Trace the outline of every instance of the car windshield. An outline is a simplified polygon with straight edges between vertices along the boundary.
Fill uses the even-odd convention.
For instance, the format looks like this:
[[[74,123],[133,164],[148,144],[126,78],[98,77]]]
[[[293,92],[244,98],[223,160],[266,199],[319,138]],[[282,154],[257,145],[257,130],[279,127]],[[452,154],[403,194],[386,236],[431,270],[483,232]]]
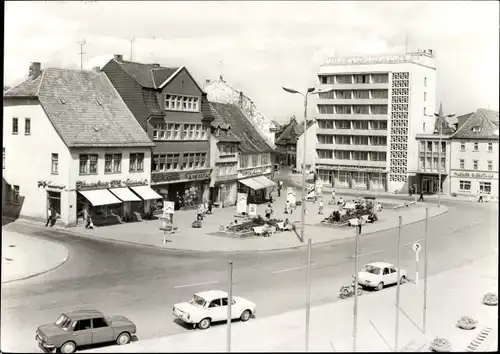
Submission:
[[[72,321],[66,315],[62,314],[61,314],[55,323],[56,325],[57,326],[64,330],[67,330],[70,326]]]
[[[188,302],[192,305],[199,307],[203,307],[205,305],[206,301],[206,300],[201,297],[197,295],[193,295],[192,299]]]
[[[380,273],[380,268],[376,267],[372,265],[365,265],[364,270],[366,272],[373,274],[379,275]]]

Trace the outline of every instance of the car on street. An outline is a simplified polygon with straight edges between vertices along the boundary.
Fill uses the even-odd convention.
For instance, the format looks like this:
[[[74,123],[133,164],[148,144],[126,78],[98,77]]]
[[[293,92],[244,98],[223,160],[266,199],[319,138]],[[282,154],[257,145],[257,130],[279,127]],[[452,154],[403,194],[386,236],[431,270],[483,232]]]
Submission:
[[[40,348],[46,352],[51,352],[55,350],[65,353],[72,353],[76,351],[77,347],[88,345],[115,341],[119,345],[129,344],[132,335],[136,334],[136,325],[124,316],[115,316],[107,317],[97,310],[79,310],[61,314],[55,322],[37,327],[35,338]]]
[[[373,262],[366,264],[363,268],[363,270],[358,273],[358,284],[367,287],[373,288],[377,290],[382,290],[384,286],[398,283],[398,277],[397,268],[392,264],[384,262]],[[402,284],[407,278],[407,271],[403,269],[400,269],[400,278],[399,280]]]
[[[192,324],[194,329],[197,325],[201,329],[206,329],[210,327],[211,323],[223,321],[227,320],[228,302],[228,295],[225,291],[217,290],[212,290],[195,293],[190,301],[181,303],[175,304],[173,308],[173,316],[188,324]],[[251,317],[255,316],[256,310],[256,304],[248,300],[236,296],[232,298],[231,315],[232,319],[239,319],[242,321],[248,321]]]

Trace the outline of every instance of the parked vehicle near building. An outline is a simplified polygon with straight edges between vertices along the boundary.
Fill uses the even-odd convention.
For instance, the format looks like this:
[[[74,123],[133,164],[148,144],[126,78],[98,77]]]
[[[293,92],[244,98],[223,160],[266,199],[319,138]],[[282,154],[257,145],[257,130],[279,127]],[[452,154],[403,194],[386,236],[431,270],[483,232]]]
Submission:
[[[384,262],[373,262],[366,264],[363,268],[363,270],[358,273],[358,284],[368,287],[374,288],[377,290],[382,290],[384,286],[398,283],[397,274],[397,268],[392,264]],[[402,284],[407,278],[407,271],[401,268],[400,273],[400,278],[399,280]]]

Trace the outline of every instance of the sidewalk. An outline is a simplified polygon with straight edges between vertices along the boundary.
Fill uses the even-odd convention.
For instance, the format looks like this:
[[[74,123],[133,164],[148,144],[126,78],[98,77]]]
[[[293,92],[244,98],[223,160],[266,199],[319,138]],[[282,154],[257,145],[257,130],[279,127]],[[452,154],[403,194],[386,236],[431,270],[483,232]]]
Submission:
[[[412,283],[407,283],[401,286],[398,346],[399,351],[413,341],[428,352],[429,343],[437,336],[447,338],[452,344],[452,351],[464,351],[483,327],[488,326],[493,328],[491,336],[497,334],[498,306],[486,306],[481,303],[482,296],[488,292],[497,292],[498,282],[496,273],[498,256],[494,255],[428,278],[427,325],[426,335],[421,333],[423,305],[423,280],[418,286]],[[252,319],[245,323],[234,321],[232,327],[232,352],[244,352],[303,351],[305,340],[305,310],[299,310],[269,317]],[[396,286],[377,292],[366,291],[359,299],[357,335],[357,351],[391,352],[395,342],[395,308]],[[353,299],[347,299],[311,308],[310,333],[310,351],[352,351],[353,307]],[[188,330],[182,334],[145,340],[140,340],[141,329],[138,328],[139,341],[123,346],[113,346],[91,350],[87,352],[226,352],[226,324],[221,324],[204,331],[200,330]],[[454,325],[464,315],[473,316],[478,322],[478,327],[470,331],[461,330]],[[489,350],[497,347],[495,336]]]
[[[305,246],[292,231],[277,233],[268,238],[260,237],[251,237],[240,239],[218,234],[221,225],[228,225],[230,221],[235,220],[236,206],[220,209],[214,209],[213,214],[205,217],[202,228],[196,229],[191,227],[192,222],[196,217],[195,210],[176,211],[174,215],[174,224],[179,230],[175,233],[166,235],[168,242],[163,244],[164,232],[160,230],[161,220],[145,220],[141,222],[123,224],[86,229],[82,227],[67,229],[65,231],[91,237],[96,237],[113,241],[119,241],[168,249],[204,252],[216,251],[233,252],[268,251]],[[380,200],[385,209],[379,215],[379,220],[373,224],[366,224],[363,228],[363,235],[393,228],[398,226],[398,216],[403,216],[404,225],[425,219],[425,207],[429,207],[429,218],[445,213],[447,209],[444,205],[439,208],[435,206],[422,203],[395,210],[391,208],[402,203]],[[311,237],[314,244],[349,238],[356,236],[352,227],[336,228],[320,226],[320,222],[338,207],[325,204],[323,215],[318,215],[318,203],[307,202],[306,219],[306,238]],[[283,219],[288,218],[295,223],[299,234],[301,229],[300,225],[301,207],[298,207],[293,215],[284,215],[285,192],[272,204],[276,214],[272,217]],[[262,204],[258,206],[258,214],[263,215],[268,204]],[[240,224],[243,219],[237,219]]]
[[[68,257],[68,250],[63,246],[54,242],[42,240],[3,229],[2,232],[2,283],[6,283],[31,277],[44,273],[55,268],[66,261]]]

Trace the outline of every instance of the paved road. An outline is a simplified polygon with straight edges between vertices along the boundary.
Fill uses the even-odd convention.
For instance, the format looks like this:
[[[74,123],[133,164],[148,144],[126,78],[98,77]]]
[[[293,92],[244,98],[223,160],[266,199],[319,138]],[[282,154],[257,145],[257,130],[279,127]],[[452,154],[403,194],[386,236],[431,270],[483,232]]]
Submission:
[[[139,339],[179,333],[190,330],[172,321],[171,308],[175,302],[188,300],[193,292],[214,288],[225,288],[227,283],[227,261],[234,261],[234,293],[252,300],[258,304],[258,316],[268,316],[303,307],[305,302],[305,279],[306,249],[260,253],[231,255],[223,254],[196,254],[151,249],[81,238],[56,231],[16,223],[6,226],[14,231],[64,243],[70,251],[69,260],[57,269],[39,277],[2,286],[1,350],[6,351],[38,351],[33,335],[36,326],[54,320],[61,312],[77,308],[96,308],[108,314],[121,314],[137,322]],[[460,203],[447,201],[448,213],[429,221],[429,274],[438,273],[491,253],[497,248],[497,204]],[[349,282],[353,269],[354,244],[352,239],[314,247],[313,253],[312,305],[336,300],[336,294],[341,284]],[[360,240],[361,263],[376,260],[396,261],[397,229],[364,236]],[[401,264],[413,274],[415,265],[410,243],[424,237],[424,223],[405,226],[402,239]]]

